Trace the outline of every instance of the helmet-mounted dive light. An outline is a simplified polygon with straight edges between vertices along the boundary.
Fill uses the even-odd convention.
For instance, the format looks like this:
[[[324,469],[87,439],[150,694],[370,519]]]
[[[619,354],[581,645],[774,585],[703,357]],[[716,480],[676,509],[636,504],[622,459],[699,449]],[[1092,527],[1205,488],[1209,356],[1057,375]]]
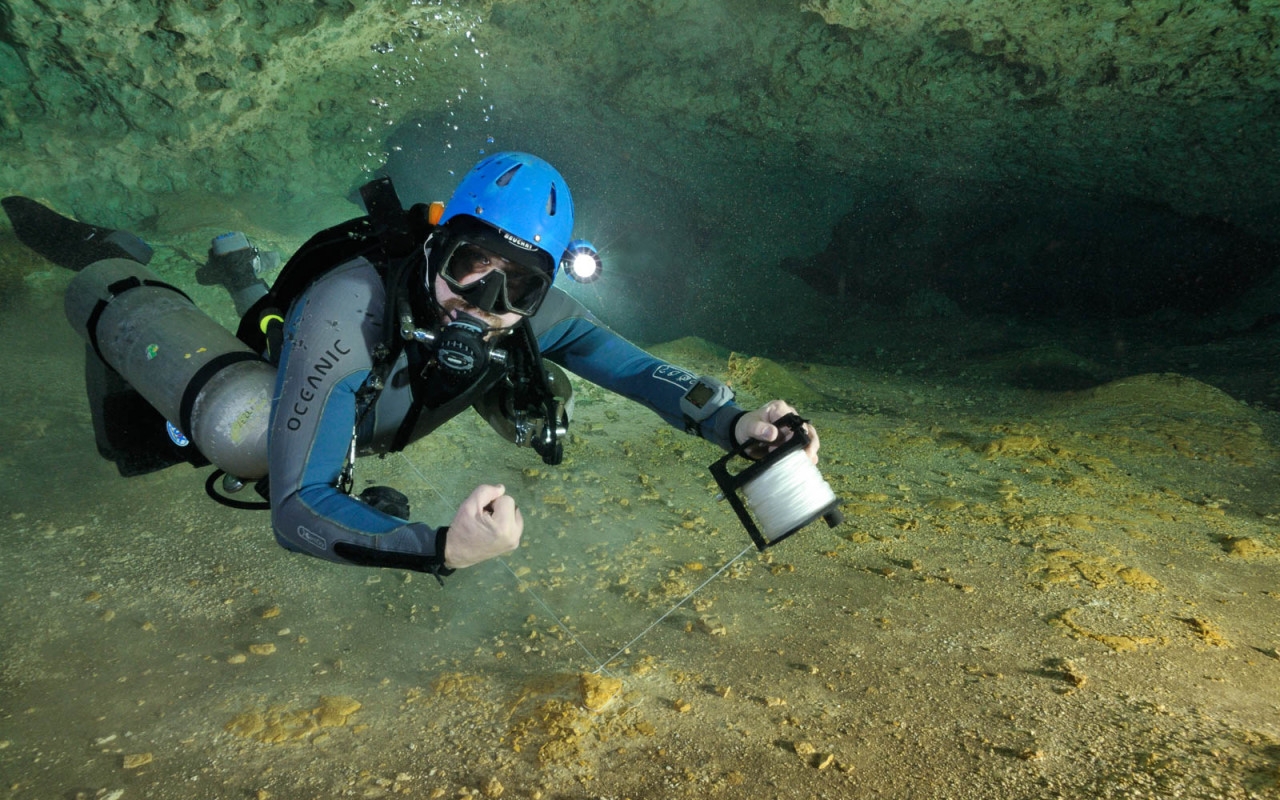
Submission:
[[[568,275],[576,281],[582,283],[589,283],[599,279],[602,271],[602,262],[597,249],[588,240],[578,239],[570,242],[561,261],[561,266]]]

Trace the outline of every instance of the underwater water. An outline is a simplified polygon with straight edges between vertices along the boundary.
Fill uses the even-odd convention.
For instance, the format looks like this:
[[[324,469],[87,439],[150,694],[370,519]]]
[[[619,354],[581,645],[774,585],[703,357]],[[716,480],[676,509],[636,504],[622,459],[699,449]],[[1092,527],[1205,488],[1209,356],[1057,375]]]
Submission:
[[[504,483],[526,518],[519,550],[447,577],[335,565],[284,551],[273,541],[267,512],[230,509],[205,497],[206,466],[124,478],[96,452],[84,378],[84,343],[63,318],[62,295],[73,275],[23,246],[0,219],[0,539],[0,789],[10,798],[965,798],[1280,797],[1280,330],[1273,64],[1256,60],[1277,12],[1263,3],[1203,4],[1203,9],[1103,4],[1058,15],[1015,2],[979,9],[886,3],[410,3],[393,4],[176,4],[110,3],[96,16],[67,7],[55,37],[36,5],[0,3],[2,194],[28,194],[70,216],[139,233],[157,250],[150,267],[229,330],[237,323],[229,293],[196,277],[212,237],[233,229],[286,256],[318,229],[361,213],[356,187],[389,174],[406,203],[442,198],[476,158],[499,149],[528,149],[556,163],[573,187],[579,234],[601,246],[604,278],[567,289],[615,329],[671,362],[730,382],[745,407],[787,398],[821,434],[821,467],[846,519],[832,530],[820,521],[759,553],[706,469],[723,454],[628,401],[575,377],[576,408],[563,465],[551,468],[468,412],[401,454],[359,461],[355,486],[390,485],[408,494],[415,519],[443,525],[476,483]]]

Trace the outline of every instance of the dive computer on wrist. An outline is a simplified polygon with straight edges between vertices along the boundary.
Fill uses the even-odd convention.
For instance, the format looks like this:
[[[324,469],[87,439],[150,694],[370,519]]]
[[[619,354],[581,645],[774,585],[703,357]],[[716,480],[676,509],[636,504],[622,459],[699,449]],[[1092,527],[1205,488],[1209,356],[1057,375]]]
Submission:
[[[684,416],[687,428],[693,431],[700,431],[701,424],[734,399],[734,393],[728,386],[714,377],[700,376],[695,381],[693,386],[685,393],[680,402],[681,410]]]

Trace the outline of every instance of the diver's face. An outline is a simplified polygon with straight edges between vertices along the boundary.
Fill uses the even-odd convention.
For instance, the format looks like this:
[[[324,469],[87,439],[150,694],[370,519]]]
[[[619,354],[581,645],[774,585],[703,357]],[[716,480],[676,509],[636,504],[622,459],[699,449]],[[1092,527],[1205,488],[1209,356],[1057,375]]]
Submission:
[[[455,320],[459,311],[482,320],[491,328],[497,330],[513,327],[521,320],[521,315],[510,312],[499,314],[484,311],[468,303],[454,292],[442,277],[437,275],[434,280],[434,290],[438,305],[443,309],[442,321]],[[477,247],[464,259],[468,267],[464,274],[454,271],[455,279],[463,285],[478,281],[495,269],[503,270],[509,276],[519,272],[521,268],[506,259]]]

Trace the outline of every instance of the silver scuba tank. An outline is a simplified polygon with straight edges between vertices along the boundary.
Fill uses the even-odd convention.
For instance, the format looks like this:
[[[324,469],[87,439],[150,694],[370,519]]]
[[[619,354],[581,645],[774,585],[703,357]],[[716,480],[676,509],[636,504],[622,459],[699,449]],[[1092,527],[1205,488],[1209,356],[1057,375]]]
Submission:
[[[236,478],[256,479],[268,474],[267,439],[276,369],[194,305],[180,290],[167,284],[139,263],[125,259],[104,259],[85,268],[69,283],[64,302],[66,317],[104,362],[121,375],[142,397],[184,433],[210,462]]]

